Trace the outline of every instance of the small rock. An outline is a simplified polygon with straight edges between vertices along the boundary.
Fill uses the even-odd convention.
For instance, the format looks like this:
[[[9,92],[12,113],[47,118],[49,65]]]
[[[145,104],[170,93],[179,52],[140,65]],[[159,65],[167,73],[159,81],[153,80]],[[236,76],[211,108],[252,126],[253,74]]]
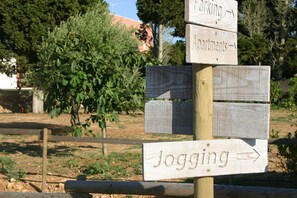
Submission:
[[[9,182],[16,182],[16,179],[15,178],[11,178],[10,177]]]

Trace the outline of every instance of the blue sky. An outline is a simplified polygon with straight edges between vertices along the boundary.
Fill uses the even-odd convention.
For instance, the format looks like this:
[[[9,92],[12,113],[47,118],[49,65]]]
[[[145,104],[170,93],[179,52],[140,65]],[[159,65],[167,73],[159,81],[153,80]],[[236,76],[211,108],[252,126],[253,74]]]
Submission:
[[[105,0],[109,5],[110,6],[110,10],[111,12],[124,17],[130,18],[135,20],[139,20],[139,19],[137,15],[136,0]]]

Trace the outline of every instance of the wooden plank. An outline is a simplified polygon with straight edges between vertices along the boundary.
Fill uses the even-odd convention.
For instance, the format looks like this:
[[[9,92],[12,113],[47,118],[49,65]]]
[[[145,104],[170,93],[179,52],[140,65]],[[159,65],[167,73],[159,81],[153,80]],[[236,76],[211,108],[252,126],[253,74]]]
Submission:
[[[213,100],[236,101],[249,101],[270,102],[270,66],[219,66],[213,68]],[[146,97],[149,98],[182,99],[192,99],[192,66],[148,66],[146,69]]]
[[[214,135],[216,136],[229,137],[250,138],[269,139],[269,134],[270,104],[263,104],[241,103],[222,103],[218,102],[214,104],[214,114],[213,121]]]
[[[42,129],[30,129],[14,128],[0,128],[0,134],[7,135],[40,135],[40,132],[42,132]]]
[[[230,103],[214,102],[213,111],[213,136],[229,137],[248,138],[268,139],[269,135],[269,120],[270,104]],[[193,121],[192,112],[192,102],[164,101],[148,101],[145,105],[145,132],[152,133],[181,134],[186,134],[193,135],[193,130],[192,125]]]
[[[152,98],[185,99],[192,99],[192,66],[147,66],[146,69],[146,91],[145,89],[146,98]]]
[[[198,177],[224,175],[236,174],[255,173],[265,172],[268,171],[268,145],[267,140],[263,140],[251,139],[247,140],[237,139],[230,139],[222,140],[209,140],[187,141],[174,142],[156,143],[148,143],[143,145],[143,173],[145,182],[146,181],[191,177]]]
[[[163,182],[140,182],[132,181],[134,182],[112,181],[74,181],[68,180],[65,184],[65,191],[68,192],[92,193],[115,194],[120,194],[141,195],[145,195],[168,196],[191,196],[193,193],[193,184],[186,184]]]
[[[224,30],[228,31],[237,32],[237,10],[238,4],[237,6],[237,1],[233,0],[218,0],[214,1],[200,0],[185,0],[185,19],[186,23],[191,23],[210,27]]]
[[[150,101],[145,103],[145,132],[154,133],[177,134],[186,134],[193,135],[193,129],[192,102],[185,102],[163,101]]]
[[[199,26],[192,25],[187,23],[186,28],[186,61],[189,63],[205,64],[220,65],[238,65],[237,50],[237,33],[230,32]]]
[[[193,197],[193,184],[191,183],[158,182],[147,182],[125,181],[80,181],[68,180],[65,184],[65,191],[68,192],[94,193],[113,194],[147,195],[163,196],[186,197]],[[264,187],[246,186],[222,185],[218,185],[214,184],[215,193],[215,197],[222,198],[230,198],[232,193],[232,197],[259,198],[297,198],[297,189],[281,188]]]
[[[70,193],[45,193],[27,192],[0,192],[0,198],[92,198],[92,195],[88,194]]]
[[[270,102],[270,66],[226,66],[224,67],[215,67],[214,72],[214,100],[219,100],[242,101],[251,101]]]
[[[51,135],[48,137],[48,141],[53,142],[75,142],[94,143],[100,143],[113,144],[117,144],[136,145],[142,145],[143,143],[156,142],[160,142],[157,140],[143,140],[129,139],[125,139],[107,138],[101,138],[85,137],[81,137],[63,136],[57,136]]]

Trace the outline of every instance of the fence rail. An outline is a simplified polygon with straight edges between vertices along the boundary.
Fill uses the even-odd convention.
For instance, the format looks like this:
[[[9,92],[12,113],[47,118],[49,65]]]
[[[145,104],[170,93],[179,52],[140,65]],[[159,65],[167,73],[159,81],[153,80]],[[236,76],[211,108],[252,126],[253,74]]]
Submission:
[[[108,181],[76,181],[68,180],[65,184],[65,191],[68,192],[91,193],[115,194],[148,195],[164,196],[187,197],[193,197],[194,191],[193,184],[189,183],[150,182],[130,182]],[[297,189],[280,188],[262,187],[241,186],[225,185],[215,185],[215,197],[222,198],[233,198],[237,197],[254,198],[297,198]]]
[[[67,193],[33,193],[25,192],[27,193],[19,192],[0,192],[0,198],[90,198],[93,196],[89,194]]]
[[[82,137],[65,136],[57,135],[52,135],[50,131],[51,130],[47,130],[49,131],[48,137],[48,141],[53,142],[73,142],[98,143],[115,144],[136,145],[141,145],[144,143],[159,142],[163,140],[144,140],[128,139],[108,138],[104,138]],[[0,128],[0,134],[5,135],[35,135],[39,136],[39,139],[42,140],[43,134],[42,136],[43,129],[34,129],[12,128]],[[268,140],[268,143],[272,145],[281,145],[285,144],[288,145],[292,145],[297,144],[297,138],[272,138]],[[173,141],[171,140],[165,140],[168,141]]]

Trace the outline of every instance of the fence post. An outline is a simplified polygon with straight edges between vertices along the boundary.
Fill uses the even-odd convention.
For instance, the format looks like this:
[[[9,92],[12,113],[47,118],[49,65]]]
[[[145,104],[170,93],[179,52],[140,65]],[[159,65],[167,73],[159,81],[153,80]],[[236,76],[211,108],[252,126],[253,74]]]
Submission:
[[[34,90],[33,93],[33,100],[32,109],[33,113],[38,114],[43,114],[44,112],[44,95],[43,91],[39,90]]]
[[[47,168],[47,146],[49,130],[46,128],[44,128],[43,131],[42,137],[43,143],[43,147],[42,145],[43,150],[42,157],[42,192],[45,192],[46,188],[46,184]]]

